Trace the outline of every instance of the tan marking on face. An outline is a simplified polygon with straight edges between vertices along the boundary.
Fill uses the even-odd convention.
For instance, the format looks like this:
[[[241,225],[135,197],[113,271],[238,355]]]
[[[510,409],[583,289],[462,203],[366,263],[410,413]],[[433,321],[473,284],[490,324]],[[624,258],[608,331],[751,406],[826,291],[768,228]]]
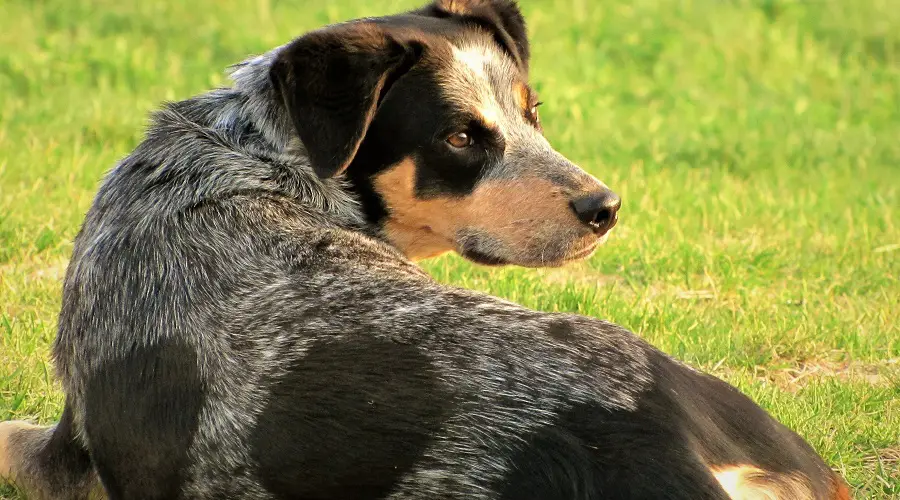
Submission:
[[[453,240],[436,232],[432,226],[434,217],[425,217],[420,211],[429,210],[421,203],[428,203],[414,198],[416,167],[412,159],[408,158],[375,179],[374,185],[390,211],[390,215],[384,226],[385,235],[411,259],[431,258],[454,249]],[[443,208],[433,203],[428,207],[434,210],[439,210]]]
[[[513,84],[513,95],[516,101],[516,106],[525,112],[529,111],[529,104],[530,93],[527,86],[521,82],[517,82]]]
[[[389,213],[384,229],[387,237],[411,259],[423,259],[458,249],[457,238],[461,231],[472,230],[482,232],[498,240],[511,252],[520,252],[515,255],[500,255],[507,260],[537,260],[541,257],[524,254],[539,251],[543,240],[557,244],[567,244],[567,251],[557,261],[585,258],[593,252],[599,240],[578,221],[559,187],[545,180],[534,178],[511,180],[485,181],[479,184],[469,196],[419,199],[415,194],[416,165],[413,159],[407,158],[374,179],[375,187],[387,206]]]
[[[813,491],[807,478],[798,473],[778,473],[768,472],[754,466],[746,465],[729,466],[711,469],[717,481],[733,500],[814,500]]]

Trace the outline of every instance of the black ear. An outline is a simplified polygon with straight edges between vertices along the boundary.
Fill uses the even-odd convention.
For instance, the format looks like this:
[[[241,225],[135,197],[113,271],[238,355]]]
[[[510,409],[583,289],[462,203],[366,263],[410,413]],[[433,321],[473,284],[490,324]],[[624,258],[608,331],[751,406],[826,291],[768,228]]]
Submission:
[[[494,34],[495,39],[501,47],[509,53],[523,71],[527,73],[530,56],[530,51],[525,20],[518,6],[514,0],[436,0],[433,4],[417,11],[417,13],[441,18],[454,16],[459,17],[478,25]]]
[[[421,56],[424,44],[400,33],[392,33],[386,28],[368,22],[353,22],[329,27],[306,34],[287,45],[277,56],[270,70],[270,78],[282,98],[301,140],[307,149],[312,167],[320,177],[326,178],[341,174],[353,160],[380,103],[394,82],[409,70]]]

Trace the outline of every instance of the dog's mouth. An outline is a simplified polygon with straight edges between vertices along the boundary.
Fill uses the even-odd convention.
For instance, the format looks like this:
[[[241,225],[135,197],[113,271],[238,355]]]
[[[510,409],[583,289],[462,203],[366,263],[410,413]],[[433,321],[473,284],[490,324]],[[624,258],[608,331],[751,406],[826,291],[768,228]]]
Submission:
[[[607,239],[607,234],[594,240],[586,246],[567,255],[563,260],[566,263],[583,260],[588,258],[593,255],[602,243]]]
[[[517,265],[525,267],[549,267],[560,266],[589,258],[608,238],[608,234],[601,237],[592,239],[584,245],[558,258],[548,259],[540,258],[532,260],[522,261],[499,256],[482,250],[473,242],[461,245],[458,252],[461,256],[477,264],[488,266],[494,266]]]
[[[478,264],[488,266],[502,266],[511,264],[513,263],[503,258],[488,254],[475,249],[467,248],[461,248],[460,254],[467,259]]]

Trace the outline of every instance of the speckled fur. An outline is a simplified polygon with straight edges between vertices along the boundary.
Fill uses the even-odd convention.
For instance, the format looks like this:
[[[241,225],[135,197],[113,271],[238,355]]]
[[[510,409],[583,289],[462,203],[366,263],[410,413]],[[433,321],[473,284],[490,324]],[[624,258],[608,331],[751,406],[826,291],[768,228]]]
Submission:
[[[700,377],[614,324],[574,315],[536,312],[494,297],[436,283],[371,227],[342,177],[322,179],[315,174],[270,81],[269,67],[281,48],[235,67],[233,86],[169,105],[155,115],[145,140],[108,174],[79,233],[65,280],[59,332],[52,352],[66,396],[66,413],[60,426],[21,431],[6,423],[6,473],[40,497],[86,498],[100,477],[112,498],[345,498],[333,492],[357,479],[364,487],[346,498],[465,499],[521,498],[509,492],[533,448],[542,453],[537,436],[563,445],[559,456],[547,453],[575,471],[558,498],[597,498],[593,484],[615,484],[614,479],[593,480],[602,461],[565,451],[573,427],[561,428],[563,416],[589,409],[598,421],[610,415],[641,415],[649,398],[669,398],[656,393],[662,367],[688,377]],[[390,484],[368,484],[367,470],[341,465],[361,454],[372,453],[375,467],[399,454],[367,442],[354,443],[340,455],[323,455],[334,462],[336,484],[305,485],[302,469],[270,473],[290,455],[268,456],[283,444],[267,436],[273,432],[291,442],[292,431],[327,447],[366,418],[366,407],[403,421],[415,431],[419,413],[432,424],[413,448],[403,448],[410,460],[393,466]],[[704,467],[688,468],[685,476],[701,471],[688,491],[677,481],[668,485],[673,498],[727,498]],[[360,394],[330,393],[329,386],[368,361],[376,377],[359,368]],[[326,398],[315,414],[278,401],[315,401]],[[622,463],[633,445],[616,444],[608,441]],[[44,448],[53,438],[61,442],[63,461]],[[641,497],[642,485],[635,483],[632,489],[606,492]],[[323,381],[304,371],[306,365],[321,366]],[[336,418],[344,428],[327,427]],[[291,383],[311,392],[300,394]]]

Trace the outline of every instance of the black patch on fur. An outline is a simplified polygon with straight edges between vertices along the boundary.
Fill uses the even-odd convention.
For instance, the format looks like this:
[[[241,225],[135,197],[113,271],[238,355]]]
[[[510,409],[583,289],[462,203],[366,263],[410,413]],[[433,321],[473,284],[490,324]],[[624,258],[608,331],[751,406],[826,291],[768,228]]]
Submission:
[[[572,340],[573,335],[571,323],[569,321],[561,320],[553,320],[548,327],[548,333],[550,337],[563,344],[568,343]]]
[[[656,499],[729,500],[709,470],[689,452],[688,442],[676,431],[677,426],[657,419],[660,415],[651,415],[644,411],[610,411],[595,403],[579,404],[561,415],[555,425],[546,427],[528,437],[526,443],[511,459],[511,473],[497,487],[503,500],[576,500],[613,499]]]
[[[101,480],[111,499],[170,499],[179,497],[188,462],[188,451],[197,428],[204,397],[196,353],[192,348],[172,341],[152,346],[134,346],[126,357],[102,366],[88,383],[85,394],[85,429],[90,438],[90,453]]]
[[[385,497],[395,484],[420,458],[451,409],[453,397],[439,382],[437,369],[415,346],[376,339],[362,333],[318,342],[281,377],[272,381],[266,407],[259,417],[251,439],[252,453],[265,475],[261,479],[266,488],[280,499],[371,499]]]
[[[410,39],[401,39],[396,31],[390,33],[374,23],[355,22],[324,28],[302,36],[283,49],[272,66],[270,75],[275,88],[279,91],[300,138],[306,147],[313,168],[320,177],[330,177],[340,173],[351,163],[368,128],[379,104],[394,83],[418,61],[423,49],[420,42]]]
[[[469,119],[467,123],[461,124],[439,136],[441,141],[431,147],[422,148],[417,158],[418,165],[416,183],[416,191],[418,196],[425,198],[436,196],[469,196],[485,172],[502,161],[505,148],[505,140],[496,132],[488,129],[476,119]],[[443,137],[457,131],[464,131],[474,139],[474,144],[468,148],[457,149],[447,144]],[[454,113],[451,109],[447,114],[448,120],[444,123],[453,123]]]
[[[388,211],[385,203],[374,187],[370,176],[365,173],[355,172],[352,168],[348,173],[349,187],[356,194],[359,201],[361,209],[364,214],[367,221],[376,226],[387,219]]]

